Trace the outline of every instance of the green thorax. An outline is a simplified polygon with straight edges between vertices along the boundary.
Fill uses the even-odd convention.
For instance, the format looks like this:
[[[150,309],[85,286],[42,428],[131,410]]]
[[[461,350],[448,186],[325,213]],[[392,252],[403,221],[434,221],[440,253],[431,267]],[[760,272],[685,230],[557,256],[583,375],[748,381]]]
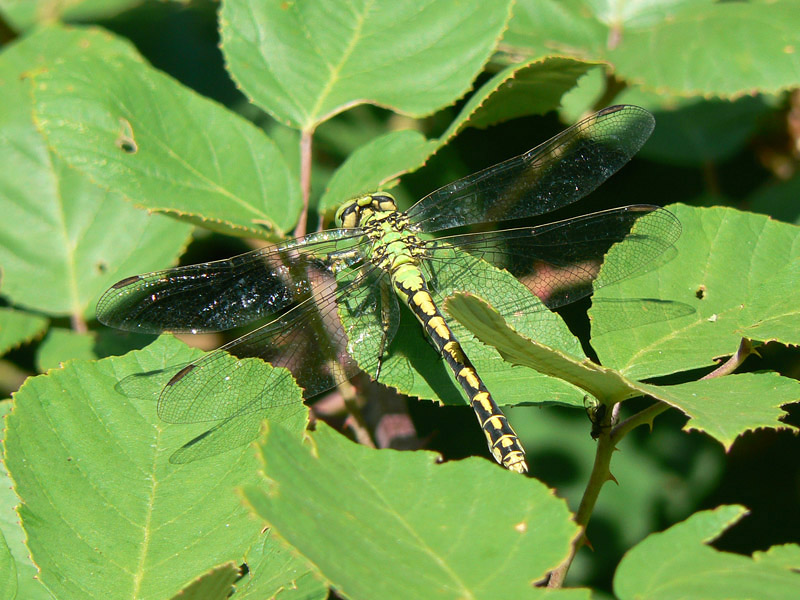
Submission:
[[[335,217],[338,225],[344,228],[362,228],[366,236],[372,241],[372,250],[369,258],[372,263],[389,273],[397,290],[407,299],[410,294],[424,287],[421,271],[418,266],[420,258],[424,252],[420,239],[410,229],[406,215],[398,210],[394,197],[388,193],[382,192],[362,196],[348,201],[339,208]]]

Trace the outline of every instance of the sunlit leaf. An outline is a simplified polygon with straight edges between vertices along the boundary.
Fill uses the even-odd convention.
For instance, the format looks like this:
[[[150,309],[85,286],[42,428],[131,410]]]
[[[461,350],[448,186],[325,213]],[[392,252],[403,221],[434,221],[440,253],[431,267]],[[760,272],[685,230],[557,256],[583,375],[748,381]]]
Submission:
[[[150,215],[127,204],[114,190],[104,191],[50,152],[31,120],[30,80],[22,77],[57,59],[68,60],[93,48],[102,48],[105,56],[131,54],[130,46],[97,31],[69,30],[51,27],[39,31],[8,48],[0,56],[0,94],[4,99],[4,109],[0,115],[0,163],[4,168],[0,176],[0,211],[5,216],[0,221],[0,263],[3,267],[3,294],[15,304],[50,314],[89,318],[93,315],[95,302],[101,291],[123,276],[141,270],[153,269],[173,262],[185,245],[190,228],[171,219]],[[79,111],[71,114],[69,118],[85,123]],[[73,95],[62,98],[68,103]]]
[[[764,216],[721,207],[697,208],[677,205],[670,208],[681,221],[683,232],[676,244],[676,254],[657,268],[613,286],[607,286],[595,294],[594,298],[615,299],[641,296],[642,290],[648,290],[647,297],[687,304],[695,310],[693,314],[632,329],[611,328],[606,334],[592,338],[592,345],[604,365],[614,367],[630,378],[649,377],[710,366],[716,357],[729,355],[735,352],[743,335],[741,319],[745,310],[750,323],[757,319],[769,319],[785,312],[781,295],[770,296],[762,286],[772,279],[784,266],[800,257],[800,228],[771,220]],[[762,296],[760,314],[754,314],[748,307],[758,296]]]
[[[282,122],[309,131],[331,116],[356,104],[367,102],[385,106],[412,116],[423,116],[455,101],[466,92],[492,51],[510,15],[510,0],[488,3],[471,0],[460,2],[452,0],[406,0],[391,3],[353,2],[334,0],[306,3],[261,2],[251,0],[222,3],[222,45],[230,71],[252,100]]]
[[[751,557],[716,550],[708,544],[739,520],[747,512],[741,506],[722,506],[716,509],[697,513],[688,519],[662,532],[651,535],[627,553],[620,564],[614,578],[614,593],[621,600],[644,598],[655,600],[697,597],[699,593],[706,600],[741,600],[763,597],[766,592],[771,599],[793,599],[800,584],[800,575],[796,572],[800,564],[800,556],[795,545],[775,549],[775,554],[781,554],[787,562],[772,555],[773,550],[755,554]]]
[[[299,189],[276,145],[250,122],[199,95],[135,57],[108,54],[100,45],[90,47],[78,56],[65,58],[34,77],[36,122],[59,157],[106,189],[119,192],[138,206],[183,217],[229,233],[277,238],[295,225],[300,209]]]
[[[168,458],[187,438],[208,428],[205,423],[188,426],[168,426],[158,419],[154,400],[125,398],[114,387],[128,375],[186,361],[197,354],[166,338],[142,351],[94,362],[72,361],[61,369],[30,379],[14,396],[14,412],[6,419],[5,462],[21,501],[18,511],[31,553],[40,571],[38,578],[57,598],[162,598],[174,595],[192,580],[218,564],[228,561],[240,562],[260,529],[246,514],[233,488],[253,479],[256,467],[252,453],[245,447],[210,459],[180,466],[169,463]]]
[[[504,471],[486,460],[474,459],[438,465],[432,453],[377,451],[354,444],[323,425],[312,437],[313,444],[304,446],[280,428],[271,428],[262,450],[266,482],[245,487],[245,497],[259,516],[320,570],[321,574],[348,598],[499,598],[537,598],[547,592],[531,586],[564,557],[575,530],[565,506],[537,481]],[[571,590],[565,597],[588,598],[588,590]],[[377,579],[368,573],[381,572]]]

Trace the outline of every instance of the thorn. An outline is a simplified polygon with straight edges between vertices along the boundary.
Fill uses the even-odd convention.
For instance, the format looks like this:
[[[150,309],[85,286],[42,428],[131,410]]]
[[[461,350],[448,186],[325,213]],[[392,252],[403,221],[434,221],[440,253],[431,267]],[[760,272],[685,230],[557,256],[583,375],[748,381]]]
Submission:
[[[619,484],[617,480],[611,472],[609,472],[608,476],[607,481],[613,481],[615,484],[619,486]]]

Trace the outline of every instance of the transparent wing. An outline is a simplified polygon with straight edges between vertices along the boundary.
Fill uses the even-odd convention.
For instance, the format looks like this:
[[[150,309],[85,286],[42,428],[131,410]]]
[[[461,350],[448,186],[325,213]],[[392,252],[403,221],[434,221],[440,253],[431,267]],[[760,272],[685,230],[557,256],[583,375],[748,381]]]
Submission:
[[[452,261],[453,247],[465,251],[472,256],[511,273],[548,308],[556,308],[586,297],[596,289],[658,265],[658,260],[677,240],[681,231],[680,221],[669,210],[649,205],[634,205],[581,216],[540,226],[445,237],[426,242],[428,268],[434,283],[439,276],[440,263]],[[471,283],[479,289],[491,287],[492,273],[473,269],[457,275],[461,280],[488,279]]]
[[[477,223],[502,221],[544,214],[573,203],[591,192],[629,161],[645,142],[654,128],[654,118],[649,112],[636,106],[625,105],[609,107],[581,121],[555,137],[526,153],[447,185],[425,197],[407,211],[415,231],[434,232]]]
[[[357,245],[362,241],[362,231],[356,229],[346,230],[341,229],[322,232],[253,251],[225,260],[181,267],[126,278],[113,286],[102,295],[97,306],[97,319],[104,324],[121,329],[146,333],[223,331],[258,320],[268,318],[310,297],[311,291],[305,274],[310,270],[334,272],[345,264],[352,264],[361,258]]]
[[[380,295],[372,298],[364,294],[364,289],[379,289],[383,285],[382,272],[369,265],[362,269],[349,271],[337,280],[322,272],[322,281],[313,282],[314,295],[269,323],[203,357],[180,370],[167,384],[159,397],[158,414],[164,421],[174,423],[221,422],[192,443],[191,456],[200,457],[218,453],[252,440],[258,429],[254,424],[264,417],[279,422],[300,409],[299,398],[291,393],[294,380],[304,389],[303,396],[308,398],[330,389],[362,369],[377,369],[381,353],[396,332],[397,304],[385,306]],[[263,360],[271,364],[272,369],[264,369]]]

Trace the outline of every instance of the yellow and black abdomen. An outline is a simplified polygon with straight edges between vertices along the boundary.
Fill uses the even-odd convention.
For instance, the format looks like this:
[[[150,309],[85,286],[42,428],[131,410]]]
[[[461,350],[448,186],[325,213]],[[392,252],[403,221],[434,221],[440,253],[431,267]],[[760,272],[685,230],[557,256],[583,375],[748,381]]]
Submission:
[[[528,471],[524,450],[517,436],[501,410],[492,397],[431,297],[420,271],[415,265],[406,263],[391,271],[392,279],[399,294],[406,302],[452,371],[462,390],[472,406],[486,437],[489,448],[496,461],[509,470],[523,473]]]

